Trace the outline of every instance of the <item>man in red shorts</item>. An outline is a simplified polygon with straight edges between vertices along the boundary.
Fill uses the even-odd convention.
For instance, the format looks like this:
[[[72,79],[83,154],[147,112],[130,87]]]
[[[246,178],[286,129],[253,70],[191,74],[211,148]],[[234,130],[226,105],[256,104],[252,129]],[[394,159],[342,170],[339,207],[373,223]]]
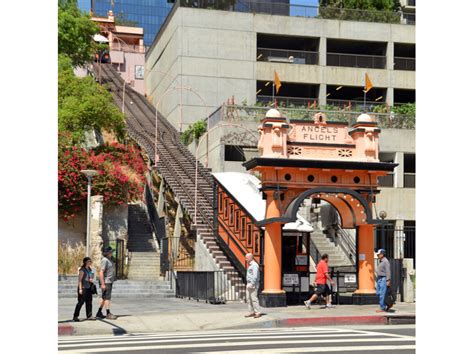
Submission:
[[[317,299],[319,295],[324,296],[326,301],[326,308],[331,308],[335,306],[331,304],[331,292],[327,284],[328,279],[333,286],[334,282],[329,275],[328,260],[328,254],[323,254],[320,262],[318,263],[316,271],[315,288],[315,292],[310,299],[304,302],[307,309],[310,309],[311,303]]]

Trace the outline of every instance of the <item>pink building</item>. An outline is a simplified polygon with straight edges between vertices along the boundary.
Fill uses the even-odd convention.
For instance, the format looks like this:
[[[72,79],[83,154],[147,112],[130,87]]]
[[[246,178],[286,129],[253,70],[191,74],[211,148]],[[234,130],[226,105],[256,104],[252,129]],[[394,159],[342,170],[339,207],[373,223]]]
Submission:
[[[107,39],[109,45],[110,59],[111,64],[115,67],[122,77],[133,89],[139,93],[144,94],[145,90],[144,79],[145,72],[144,68],[145,64],[145,47],[143,43],[143,28],[117,25],[115,23],[115,18],[112,11],[109,11],[107,18],[97,17],[92,17],[91,20],[97,23],[100,27],[100,34]]]

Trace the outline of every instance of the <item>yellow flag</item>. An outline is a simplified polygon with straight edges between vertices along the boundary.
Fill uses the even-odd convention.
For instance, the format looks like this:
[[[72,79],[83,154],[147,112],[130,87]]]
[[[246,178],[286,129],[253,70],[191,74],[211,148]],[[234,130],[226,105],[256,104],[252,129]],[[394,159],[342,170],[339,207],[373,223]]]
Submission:
[[[276,87],[276,93],[278,93],[280,87],[282,86],[277,73],[278,72],[274,71],[274,84]]]
[[[371,82],[367,73],[365,73],[365,92],[368,92],[372,87],[373,89],[373,86]]]

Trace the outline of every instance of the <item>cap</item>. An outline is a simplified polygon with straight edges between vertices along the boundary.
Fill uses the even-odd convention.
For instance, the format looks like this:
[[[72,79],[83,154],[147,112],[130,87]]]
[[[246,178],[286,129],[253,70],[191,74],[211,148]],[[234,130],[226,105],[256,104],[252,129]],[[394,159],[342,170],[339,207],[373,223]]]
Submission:
[[[113,248],[110,246],[106,247],[103,251],[103,254],[107,254],[113,252]]]
[[[386,250],[381,248],[382,249],[379,249],[376,253],[377,255],[381,253],[385,255],[386,254]]]

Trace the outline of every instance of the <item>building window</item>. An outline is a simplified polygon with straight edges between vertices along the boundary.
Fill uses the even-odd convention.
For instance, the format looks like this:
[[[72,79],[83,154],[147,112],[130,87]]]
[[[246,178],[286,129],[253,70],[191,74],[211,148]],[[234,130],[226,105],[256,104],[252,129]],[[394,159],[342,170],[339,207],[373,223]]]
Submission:
[[[240,227],[240,222],[239,224],[240,216],[240,210],[236,210],[235,213],[235,231],[238,232]]]
[[[234,204],[230,205],[229,217],[230,217],[229,221],[229,225],[232,226],[234,222],[234,205],[232,205]]]
[[[252,245],[252,225],[250,222],[247,226],[247,247],[251,247]]]
[[[257,230],[255,233],[254,231],[254,254],[259,254],[259,238],[260,234]]]
[[[242,162],[246,161],[244,152],[240,146],[232,145],[225,145],[225,161],[242,161]]]
[[[246,235],[246,219],[247,218],[243,217],[241,219],[241,226],[240,230],[241,230],[240,234],[241,236],[241,240],[245,239]]]
[[[223,210],[223,195],[222,191],[219,192],[218,201],[218,208],[219,212],[222,212]]]
[[[404,156],[404,188],[415,188],[416,174],[416,155],[414,154],[409,154],[405,153]]]
[[[394,187],[394,173],[392,172],[387,172],[389,173],[385,176],[381,177],[378,178],[379,186],[384,187]],[[380,162],[388,162],[393,163],[395,158],[395,153],[388,153],[383,152],[379,153],[379,158]]]
[[[229,203],[229,201],[226,197],[224,204],[224,218],[227,219],[228,217],[228,213],[229,207],[228,209]]]

